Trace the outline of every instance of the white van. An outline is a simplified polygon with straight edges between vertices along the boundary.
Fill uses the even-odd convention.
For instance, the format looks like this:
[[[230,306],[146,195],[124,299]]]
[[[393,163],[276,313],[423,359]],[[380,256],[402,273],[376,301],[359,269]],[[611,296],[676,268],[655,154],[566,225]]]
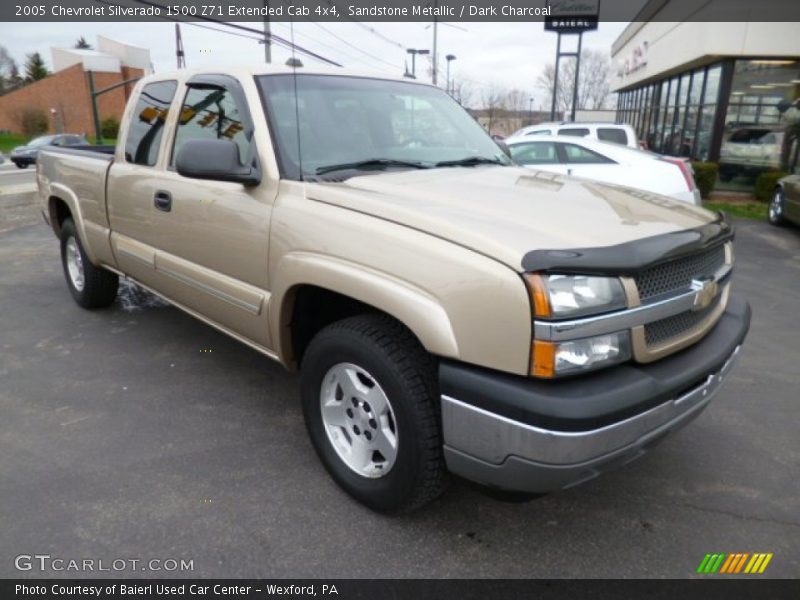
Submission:
[[[637,149],[640,148],[636,133],[630,125],[624,124],[597,122],[547,122],[522,128],[509,137],[552,135],[583,137],[622,145]]]

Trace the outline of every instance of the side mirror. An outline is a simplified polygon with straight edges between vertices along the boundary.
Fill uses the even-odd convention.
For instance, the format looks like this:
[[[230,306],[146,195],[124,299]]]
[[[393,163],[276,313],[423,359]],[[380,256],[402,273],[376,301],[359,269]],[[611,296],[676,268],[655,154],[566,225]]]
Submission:
[[[246,186],[255,186],[261,182],[261,174],[258,168],[251,166],[242,166],[240,162],[238,145],[231,140],[219,139],[196,139],[186,141],[181,147],[177,154],[175,162],[177,171],[180,175],[191,178],[224,181],[240,183]]]

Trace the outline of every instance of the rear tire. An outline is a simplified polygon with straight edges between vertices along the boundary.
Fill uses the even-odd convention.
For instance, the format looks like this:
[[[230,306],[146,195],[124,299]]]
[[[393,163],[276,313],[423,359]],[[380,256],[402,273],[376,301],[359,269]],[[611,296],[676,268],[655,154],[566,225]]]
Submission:
[[[105,308],[112,304],[116,296],[119,283],[117,275],[102,268],[94,266],[89,260],[83,248],[72,219],[66,219],[61,226],[60,240],[62,264],[68,288],[74,299],[81,307],[88,309]]]
[[[785,224],[784,212],[785,208],[785,200],[782,188],[778,187],[774,191],[768,210],[768,219],[769,223],[775,226],[781,226]]]
[[[429,503],[442,493],[446,485],[446,469],[443,455],[436,361],[404,326],[391,318],[377,314],[353,317],[335,323],[320,331],[312,340],[303,357],[301,373],[302,403],[307,428],[315,449],[330,475],[351,496],[373,510],[386,513],[407,512]]]

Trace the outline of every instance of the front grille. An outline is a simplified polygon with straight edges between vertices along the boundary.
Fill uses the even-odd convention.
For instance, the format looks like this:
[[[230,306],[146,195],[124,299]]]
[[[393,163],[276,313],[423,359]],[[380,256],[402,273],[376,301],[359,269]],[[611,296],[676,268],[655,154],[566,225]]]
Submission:
[[[649,323],[644,326],[645,342],[648,347],[656,346],[685,336],[690,333],[704,321],[714,310],[721,300],[723,294],[719,294],[709,306],[699,311],[688,311]]]
[[[634,277],[641,302],[644,303],[650,299],[666,294],[682,292],[690,288],[692,280],[702,276],[711,276],[725,264],[725,248],[722,244],[699,253],[648,268]]]

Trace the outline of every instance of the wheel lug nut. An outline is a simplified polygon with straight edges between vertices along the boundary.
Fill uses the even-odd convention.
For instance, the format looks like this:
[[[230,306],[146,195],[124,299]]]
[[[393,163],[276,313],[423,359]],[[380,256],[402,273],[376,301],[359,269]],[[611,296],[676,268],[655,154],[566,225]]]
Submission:
[[[375,419],[370,419],[369,422],[370,427],[371,427],[374,429],[378,428],[377,427],[377,421],[376,423]]]
[[[353,413],[352,409],[348,408],[346,409],[346,413],[349,418],[353,418]]]
[[[352,405],[355,407],[359,406],[358,405],[358,400],[354,397],[352,397],[351,400]]]
[[[371,410],[370,405],[366,402],[364,402],[362,406],[365,412],[370,412]]]
[[[372,439],[372,435],[371,432],[367,431],[365,431],[364,434],[367,440],[371,440]]]
[[[357,435],[361,434],[360,433],[360,430],[358,426],[354,426],[353,429],[354,433]]]

